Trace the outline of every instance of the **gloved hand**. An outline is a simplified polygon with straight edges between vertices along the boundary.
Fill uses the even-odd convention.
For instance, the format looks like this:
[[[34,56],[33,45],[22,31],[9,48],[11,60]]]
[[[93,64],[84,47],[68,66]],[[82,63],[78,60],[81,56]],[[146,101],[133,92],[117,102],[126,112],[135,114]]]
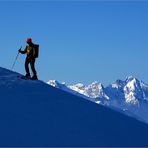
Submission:
[[[18,51],[19,52],[21,52],[22,47],[22,45]]]

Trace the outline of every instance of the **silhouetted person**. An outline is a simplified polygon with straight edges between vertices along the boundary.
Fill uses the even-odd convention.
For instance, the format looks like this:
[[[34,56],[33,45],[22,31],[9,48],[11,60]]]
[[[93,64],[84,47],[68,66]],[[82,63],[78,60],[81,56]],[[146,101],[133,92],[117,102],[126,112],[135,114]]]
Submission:
[[[31,38],[27,38],[26,41],[27,45],[28,44],[24,50],[23,52],[20,48],[19,51],[21,54],[27,54],[25,62],[25,67],[26,73],[25,77],[27,78],[31,78],[33,80],[37,80],[38,78],[37,79],[37,74],[35,69],[35,65],[36,53],[34,52],[36,52],[35,48],[35,44],[32,43],[32,39]],[[33,75],[32,77],[30,76],[29,65],[30,64]]]

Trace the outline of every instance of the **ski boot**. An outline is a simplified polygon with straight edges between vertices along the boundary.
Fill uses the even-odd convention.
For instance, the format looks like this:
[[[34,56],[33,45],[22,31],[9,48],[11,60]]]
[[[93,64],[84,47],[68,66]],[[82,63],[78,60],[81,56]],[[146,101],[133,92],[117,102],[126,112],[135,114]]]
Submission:
[[[34,76],[30,79],[33,80],[38,80],[37,75],[32,75]]]

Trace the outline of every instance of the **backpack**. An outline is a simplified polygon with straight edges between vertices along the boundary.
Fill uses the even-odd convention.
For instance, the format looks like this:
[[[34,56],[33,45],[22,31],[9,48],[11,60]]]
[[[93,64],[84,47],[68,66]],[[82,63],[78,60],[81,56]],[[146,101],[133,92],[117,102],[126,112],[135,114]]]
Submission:
[[[38,44],[34,44],[35,54],[35,58],[38,58],[39,54],[39,45]]]

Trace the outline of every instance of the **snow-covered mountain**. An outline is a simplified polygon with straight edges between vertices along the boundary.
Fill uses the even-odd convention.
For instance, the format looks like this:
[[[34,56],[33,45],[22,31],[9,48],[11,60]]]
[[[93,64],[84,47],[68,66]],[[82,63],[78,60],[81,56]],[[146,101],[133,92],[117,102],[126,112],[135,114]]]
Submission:
[[[55,87],[74,94],[76,95],[80,95],[85,98],[94,102],[117,109],[122,111],[128,114],[133,114],[131,115],[137,116],[143,120],[148,123],[148,85],[134,77],[130,76],[123,80],[117,80],[105,88],[101,83],[95,82],[87,86],[83,85],[85,84],[80,83],[73,85],[68,85],[65,83],[60,84],[60,83],[54,80],[51,80],[47,82],[49,84]]]
[[[51,86],[41,81],[26,80],[16,77],[21,74],[2,68],[0,68],[0,147],[124,147],[144,147],[148,146],[147,133],[148,135],[148,124],[140,121],[138,117],[130,117],[120,112],[114,110],[107,107],[87,100],[81,97],[81,95],[77,96],[73,94],[66,92],[67,87],[63,84],[58,84],[56,81],[57,87],[65,89],[64,91]],[[103,94],[105,88],[99,85],[98,89],[103,89],[101,95],[107,97]],[[88,92],[92,89],[96,89],[93,85]],[[55,81],[54,80],[51,85],[55,85]],[[77,86],[83,89],[83,86]],[[146,86],[143,86],[146,92]],[[96,91],[93,95],[97,95]],[[74,93],[73,89],[70,91]]]

